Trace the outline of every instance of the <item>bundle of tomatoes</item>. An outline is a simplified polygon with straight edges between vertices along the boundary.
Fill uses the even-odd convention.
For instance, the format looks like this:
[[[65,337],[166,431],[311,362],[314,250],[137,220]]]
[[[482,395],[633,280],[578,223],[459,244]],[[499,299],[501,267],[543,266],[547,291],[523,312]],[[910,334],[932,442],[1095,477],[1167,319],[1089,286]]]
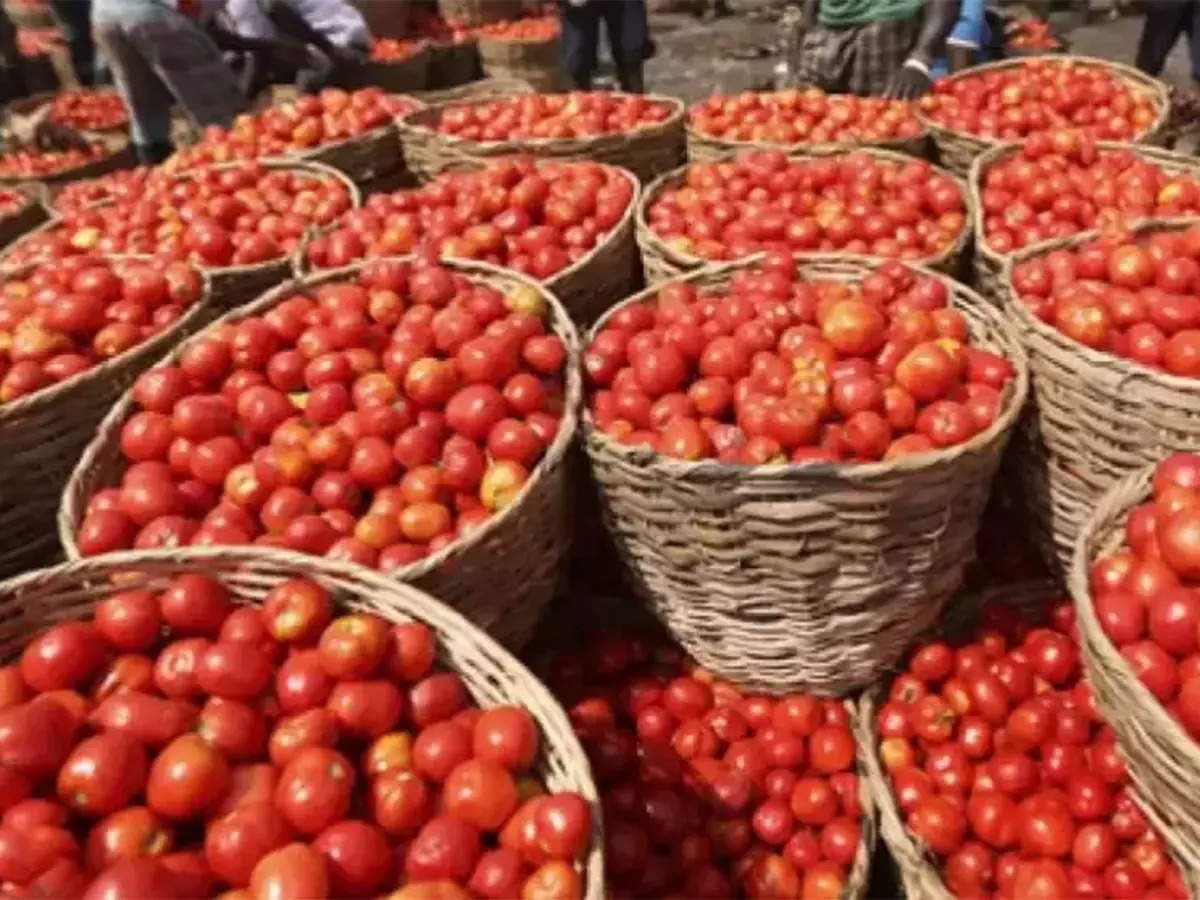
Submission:
[[[624,631],[594,635],[586,652],[556,659],[549,677],[587,751],[601,795],[605,819],[605,871],[618,897],[789,897],[819,900],[840,899],[860,848],[862,811],[854,741],[844,703],[799,693],[779,698],[745,694],[694,665],[677,647],[656,636]]]
[[[61,621],[27,643],[18,664],[0,668],[0,877],[17,897],[212,897],[222,889],[245,890],[254,898],[367,897],[401,887],[395,898],[574,898],[582,893],[577,861],[590,844],[590,809],[577,792],[547,794],[532,769],[541,742],[537,726],[526,710],[515,706],[475,707],[459,675],[433,669],[437,638],[422,623],[391,624],[371,613],[335,616],[329,593],[311,579],[289,579],[272,588],[262,607],[235,607],[227,588],[210,577],[192,574],[176,577],[160,594],[145,589],[113,592],[99,602],[91,621]]]
[[[1129,779],[1113,733],[1096,712],[1089,687],[1081,675],[1073,607],[1067,602],[1052,603],[1048,626],[1037,627],[1001,603],[985,606],[973,637],[955,645],[936,640],[915,648],[906,670],[893,681],[888,699],[876,714],[879,752],[907,829],[934,853],[947,887],[958,896],[1016,898],[1110,897],[1115,898],[1184,898],[1189,895],[1157,832],[1148,824],[1129,789]]]
[[[466,536],[513,501],[559,430],[567,353],[563,340],[548,331],[544,297],[530,286],[516,286],[506,293],[439,266],[384,260],[368,263],[356,282],[337,281],[283,299],[269,311],[202,334],[183,347],[177,364],[144,372],[131,390],[136,412],[123,424],[119,441],[126,468],[119,485],[94,494],[77,537],[80,552],[87,555],[132,547],[260,543],[349,560],[387,570],[413,562]]]
[[[396,62],[406,60],[423,47],[423,41],[411,39],[383,38],[372,38],[369,58],[376,62]]]
[[[10,216],[20,211],[31,202],[29,196],[17,190],[5,188],[0,190],[0,217]]]
[[[52,203],[54,209],[60,216],[68,217],[89,207],[110,201],[127,202],[136,201],[145,195],[149,185],[168,178],[156,167],[140,166],[135,168],[118,170],[93,178],[70,182],[55,193]]]
[[[556,15],[530,16],[514,20],[507,20],[485,24],[476,29],[476,35],[496,40],[520,42],[543,42],[555,40],[559,37],[560,31],[559,17]]]
[[[936,123],[951,130],[987,138],[1011,140],[1047,130],[1076,127],[1097,139],[1120,141],[1139,138],[1153,126],[1160,112],[1157,97],[1134,87],[1108,66],[1064,58],[1060,59],[1030,59],[995,70],[965,74],[935,82],[932,92],[919,100],[919,109]]]
[[[289,102],[273,106],[259,113],[240,115],[229,129],[212,126],[206,128],[199,143],[178,152],[167,165],[177,170],[236,160],[295,154],[322,145],[345,141],[391,123],[395,117],[411,111],[420,105],[419,101],[404,95],[390,95],[378,87],[369,87],[352,92],[331,88],[323,90],[317,95],[306,95]]]
[[[207,267],[224,267],[260,263],[293,253],[311,225],[328,225],[351,207],[352,201],[344,183],[336,178],[304,169],[266,168],[258,161],[246,161],[223,167],[202,168],[193,174],[141,180],[140,190],[115,198],[101,206],[80,210],[50,229],[31,235],[6,254],[6,265],[19,265],[33,260],[60,259],[76,254],[107,253],[151,254],[162,260],[188,260]],[[135,189],[139,183],[135,178],[127,187]]]
[[[591,389],[590,412],[597,427],[614,440],[690,461],[709,457],[740,463],[888,460],[963,443],[990,426],[1001,412],[1004,390],[1015,370],[1001,355],[970,345],[965,317],[949,305],[946,281],[918,274],[899,262],[886,262],[856,282],[799,279],[791,256],[771,255],[762,267],[735,272],[724,289],[701,292],[684,281],[663,286],[653,301],[624,305],[607,318],[583,355]]]
[[[1185,230],[1157,232],[1136,241],[1118,236],[1087,242],[1073,249],[1062,249],[1022,262],[1013,268],[1012,285],[1018,296],[1038,318],[1087,347],[1112,353],[1181,377],[1200,375],[1200,297],[1195,292],[1200,280],[1200,225]]]
[[[57,174],[81,167],[110,155],[111,151],[101,143],[92,143],[86,149],[77,147],[61,150],[48,150],[17,148],[0,154],[0,177],[9,178],[38,178]]]
[[[651,100],[641,95],[597,91],[556,94],[521,94],[484,102],[453,104],[441,110],[433,127],[438,133],[474,141],[586,138],[631,132],[663,123],[673,113],[673,106],[666,102]]]
[[[1092,601],[1101,627],[1142,682],[1194,738],[1200,739],[1200,602],[1194,590],[1200,570],[1200,457],[1180,452],[1168,457],[1157,467],[1153,480],[1153,498],[1130,511],[1125,526],[1125,545],[1095,562],[1091,572]]]
[[[357,259],[415,252],[433,260],[449,257],[477,259],[521,271],[538,279],[549,278],[585,256],[622,220],[633,198],[634,185],[629,176],[617,169],[587,161],[567,162],[505,159],[489,163],[478,171],[448,171],[422,187],[368,197],[363,209],[346,213],[335,228],[309,242],[305,251],[310,264],[318,268],[340,266]]]
[[[1110,227],[1142,217],[1174,217],[1200,214],[1200,180],[1191,175],[1169,172],[1153,161],[1142,159],[1129,149],[1099,150],[1095,141],[1079,131],[1066,129],[1039,133],[1028,138],[1019,152],[1006,156],[984,171],[980,192],[986,241],[989,248],[1001,254],[1049,239],[1066,237],[1083,230]]]
[[[967,225],[963,192],[952,178],[935,170],[928,162],[916,159],[901,163],[859,152],[839,156],[791,160],[781,151],[745,151],[730,161],[692,163],[679,187],[666,188],[650,205],[645,216],[652,231],[674,249],[710,260],[735,259],[761,250],[846,252],[912,259],[936,256],[953,246]]]
[[[66,90],[57,94],[51,104],[50,120],[78,129],[101,130],[117,128],[129,122],[128,111],[119,93],[114,90]]]
[[[742,141],[763,141],[781,144],[884,141],[919,137],[924,131],[906,101],[848,95],[829,95],[817,88],[772,92],[747,92],[729,96],[715,95],[691,107],[689,114],[690,127],[701,136]]]
[[[116,264],[102,258],[82,256],[41,265],[19,274],[6,276],[0,291],[0,403],[11,401],[72,377],[121,354],[167,328],[202,297],[204,286],[198,271],[183,263],[162,265],[128,262]]]

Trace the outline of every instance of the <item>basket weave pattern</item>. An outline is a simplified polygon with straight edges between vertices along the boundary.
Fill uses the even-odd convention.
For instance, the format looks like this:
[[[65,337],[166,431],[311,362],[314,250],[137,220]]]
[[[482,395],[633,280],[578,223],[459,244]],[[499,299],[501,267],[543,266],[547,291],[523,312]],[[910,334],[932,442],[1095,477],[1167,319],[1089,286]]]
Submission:
[[[444,19],[458,25],[472,27],[503,20],[519,18],[522,10],[521,0],[438,0],[439,11]]]
[[[829,695],[854,691],[878,679],[938,617],[943,603],[959,585],[963,568],[973,558],[975,534],[995,470],[1027,390],[1024,355],[1006,320],[989,304],[961,285],[950,282],[954,306],[966,316],[974,344],[995,349],[1013,362],[1017,373],[996,423],[967,443],[934,454],[862,465],[740,466],[709,461],[687,462],[619,444],[599,431],[585,413],[585,445],[600,493],[604,518],[636,590],[698,661],[722,677],[774,691],[810,690]],[[872,269],[864,261],[824,261],[801,265],[808,278],[858,279]],[[723,285],[734,271],[752,264],[753,260],[701,270],[682,279],[703,289]],[[649,290],[615,308],[651,298]]]
[[[930,145],[928,136],[923,134],[912,138],[897,138],[893,140],[855,142],[781,144],[772,142],[735,140],[701,134],[689,124],[686,128],[687,156],[690,162],[714,161],[743,150],[769,150],[785,152],[789,155],[805,154],[810,155],[828,155],[849,152],[856,149],[871,148],[922,158],[930,157]]]
[[[578,335],[558,301],[540,286],[512,272],[481,263],[449,261],[444,264],[501,290],[519,284],[533,285],[543,294],[551,311],[551,326],[567,347],[565,406],[558,433],[513,503],[468,536],[417,562],[392,572],[390,576],[420,586],[460,611],[482,629],[511,648],[526,643],[556,588],[570,544],[570,458],[567,452],[575,429],[581,393]],[[117,483],[125,466],[119,447],[120,429],[135,407],[128,393],[119,400],[95,430],[95,436],[79,459],[62,494],[58,520],[58,534],[69,559],[80,557],[75,540],[89,498],[98,490]],[[213,327],[264,313],[286,297],[323,283],[353,277],[366,263],[358,263],[281,285],[252,303],[223,316]],[[179,349],[158,362],[162,366],[177,362]]]
[[[5,248],[25,234],[40,226],[51,217],[42,198],[42,192],[29,188],[19,189],[28,196],[28,201],[17,211],[0,219],[0,249]]]
[[[538,724],[542,739],[536,769],[551,791],[577,791],[591,806],[593,833],[583,872],[584,896],[590,900],[602,900],[604,893],[602,822],[597,793],[586,756],[564,711],[537,678],[517,659],[451,609],[421,591],[361,567],[275,549],[253,548],[179,548],[164,550],[129,552],[83,560],[29,573],[0,584],[0,653],[6,661],[15,658],[32,635],[52,622],[89,616],[97,602],[112,590],[109,579],[119,572],[123,588],[161,590],[171,578],[189,572],[219,578],[241,603],[260,603],[273,586],[290,577],[311,577],[332,593],[341,607],[376,614],[391,622],[420,621],[436,632],[439,664],[459,674],[472,697],[483,706],[514,705],[525,708]]]
[[[430,56],[426,80],[427,88],[434,90],[441,90],[465,85],[478,77],[481,73],[477,44],[477,40],[473,39],[456,42],[434,42],[430,44]],[[427,102],[441,102],[436,99]]]
[[[557,37],[544,41],[522,41],[481,35],[478,39],[478,49],[483,72],[488,78],[513,78],[527,81],[537,90],[545,92],[561,90],[565,81],[561,66],[559,41]]]

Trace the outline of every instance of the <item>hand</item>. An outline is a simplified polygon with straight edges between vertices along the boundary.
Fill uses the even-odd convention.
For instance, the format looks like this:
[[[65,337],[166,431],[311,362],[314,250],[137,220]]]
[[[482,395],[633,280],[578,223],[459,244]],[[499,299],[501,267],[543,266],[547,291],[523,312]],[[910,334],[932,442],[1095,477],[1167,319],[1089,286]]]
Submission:
[[[904,65],[896,72],[888,86],[885,96],[891,99],[911,100],[921,96],[928,92],[932,85],[931,77],[921,70],[913,66]]]

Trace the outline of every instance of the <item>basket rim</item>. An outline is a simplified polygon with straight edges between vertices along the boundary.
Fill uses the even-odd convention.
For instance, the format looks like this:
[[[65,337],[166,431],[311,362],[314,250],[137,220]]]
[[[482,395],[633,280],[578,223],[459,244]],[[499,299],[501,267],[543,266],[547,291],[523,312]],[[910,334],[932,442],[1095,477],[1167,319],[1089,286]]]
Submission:
[[[1016,356],[1010,359],[1015,375],[1005,403],[990,426],[963,443],[923,453],[908,455],[889,461],[828,463],[821,461],[756,465],[724,462],[713,459],[690,461],[668,456],[641,446],[627,446],[614,440],[595,425],[585,394],[581,420],[590,456],[593,443],[632,464],[650,464],[671,478],[684,478],[709,472],[763,475],[794,475],[835,476],[849,482],[862,482],[896,473],[932,469],[984,448],[1011,429],[1024,406],[1029,392],[1028,360],[1022,344],[1006,317],[999,315],[996,324],[1006,332]],[[613,305],[591,326],[584,338],[587,347],[609,318],[624,307],[649,300],[667,285],[711,278],[728,279],[736,270],[753,267],[766,255],[761,253],[718,266],[706,266],[656,284]],[[795,256],[800,275],[810,266],[835,265],[870,271],[882,261],[842,254]],[[957,293],[969,297],[980,309],[991,306],[981,295],[950,277],[925,265],[904,263],[913,271],[948,283],[952,298]]]
[[[0,427],[8,420],[25,416],[49,406],[58,401],[64,395],[90,383],[107,379],[129,361],[131,356],[140,352],[149,354],[152,349],[156,352],[169,347],[189,333],[192,325],[203,320],[211,303],[212,287],[210,274],[198,266],[191,266],[200,276],[203,285],[200,297],[189,307],[169,327],[96,366],[78,373],[67,379],[6,403],[0,403]],[[105,263],[141,262],[149,263],[154,260],[150,256],[134,254],[114,254],[95,257]],[[0,272],[0,283],[13,278],[18,278],[30,270],[52,262],[32,262],[23,266]]]
[[[18,186],[35,182],[55,184],[75,180],[76,173],[96,165],[105,164],[130,151],[132,144],[128,138],[115,132],[93,132],[84,132],[85,136],[93,136],[100,138],[107,136],[107,141],[102,139],[95,142],[105,145],[106,152],[81,164],[69,168],[41,174],[35,177],[0,175],[0,187]]]
[[[557,433],[511,503],[491,516],[480,526],[434,553],[387,573],[387,577],[408,581],[418,579],[481,543],[509,520],[550,469],[560,464],[570,448],[577,427],[582,391],[579,337],[571,318],[556,296],[543,285],[514,271],[474,261],[451,259],[439,263],[481,281],[505,280],[531,286],[541,294],[551,311],[550,323],[560,331],[567,353],[564,369],[564,403]],[[102,450],[119,436],[119,430],[133,411],[132,389],[127,389],[101,421],[72,471],[62,491],[57,517],[59,539],[69,559],[82,559],[75,537],[84,517],[88,497],[83,496],[81,489]],[[235,308],[207,325],[198,335],[249,316],[262,314],[290,295],[331,280],[344,279],[358,274],[365,266],[383,260],[414,262],[418,258],[412,254],[357,261],[346,266],[292,279],[270,289],[249,303]],[[148,368],[175,364],[180,352],[188,342],[184,340]]]
[[[943,264],[963,251],[972,234],[972,225],[976,217],[976,206],[966,181],[945,168],[918,157],[878,145],[858,145],[843,149],[816,149],[836,145],[811,145],[807,148],[786,154],[789,161],[800,161],[842,156],[860,152],[894,163],[925,162],[936,172],[951,179],[958,189],[964,205],[964,223],[952,244],[938,254],[913,261],[933,267]],[[653,203],[670,187],[674,187],[684,180],[692,167],[698,164],[717,164],[731,162],[744,152],[754,152],[749,147],[725,154],[718,158],[688,162],[655,178],[642,193],[635,224],[640,244],[643,240],[652,250],[677,267],[691,269],[715,262],[671,247],[649,225],[647,214]],[[864,254],[845,254],[835,251],[839,255],[881,261],[888,258]],[[799,258],[815,255],[798,250],[795,255]]]
[[[1069,337],[1035,316],[1018,295],[1012,284],[1012,274],[1017,265],[1035,257],[1045,255],[1056,250],[1073,248],[1101,237],[1101,231],[1091,230],[1060,239],[1043,242],[1027,247],[1005,257],[1001,282],[1008,302],[1004,304],[1020,319],[1022,326],[1033,331],[1037,336],[1053,343],[1062,351],[1075,353],[1080,361],[1090,368],[1100,368],[1116,372],[1123,378],[1149,378],[1174,391],[1194,394],[1200,386],[1200,378],[1176,375],[1112,353],[1088,347]],[[1142,219],[1132,224],[1129,230],[1138,238],[1144,233],[1159,230],[1179,230],[1200,224],[1199,216],[1179,219]]]
[[[1091,56],[1059,53],[1043,53],[1010,58],[984,63],[964,69],[938,80],[942,83],[956,82],[972,76],[1021,66],[1037,61],[1061,65],[1069,64],[1107,68],[1155,98],[1156,120],[1132,138],[1136,141],[1144,141],[1159,132],[1166,124],[1170,112],[1169,92],[1165,83],[1126,64]],[[914,106],[914,114],[930,133],[948,135],[960,140],[975,142],[983,148],[1006,143],[1004,139],[986,137],[953,129],[939,123],[926,114],[918,101]]]
[[[71,560],[48,568],[34,569],[0,582],[0,601],[18,596],[20,591],[57,580],[76,583],[122,571],[136,570],[139,565],[213,562],[238,565],[239,570],[253,570],[256,564],[269,563],[273,569],[290,570],[305,577],[324,576],[362,585],[364,593],[384,594],[397,599],[401,614],[430,626],[438,637],[440,658],[443,634],[467,635],[487,652],[479,655],[488,662],[487,668],[515,675],[513,688],[523,707],[530,698],[535,700],[540,714],[551,719],[554,727],[552,734],[538,724],[541,742],[552,740],[557,752],[567,757],[578,784],[574,787],[585,799],[591,811],[592,828],[587,852],[579,861],[587,899],[602,899],[604,880],[604,837],[602,808],[591,764],[563,706],[540,679],[517,656],[451,606],[417,586],[397,580],[372,569],[345,561],[313,556],[277,547],[237,546],[163,548],[125,551]],[[388,622],[396,620],[374,611]]]

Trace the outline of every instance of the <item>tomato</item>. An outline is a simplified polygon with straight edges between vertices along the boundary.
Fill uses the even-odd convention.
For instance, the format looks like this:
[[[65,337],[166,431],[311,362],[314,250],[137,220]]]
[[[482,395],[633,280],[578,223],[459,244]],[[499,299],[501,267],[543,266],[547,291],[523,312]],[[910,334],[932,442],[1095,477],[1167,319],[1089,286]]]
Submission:
[[[162,624],[158,600],[155,594],[147,590],[130,590],[110,594],[98,603],[93,614],[93,625],[96,630],[108,643],[121,650],[133,652],[147,650],[158,640]]]
[[[57,770],[71,752],[76,729],[75,718],[62,705],[46,698],[36,698],[28,702],[0,710],[0,764],[30,778],[40,778]]]
[[[330,826],[320,833],[312,844],[325,858],[330,885],[334,895],[343,896],[367,895],[376,892],[391,877],[393,866],[392,851],[387,839],[380,830],[366,823],[355,821],[343,821]]]
[[[147,803],[151,810],[168,818],[183,820],[196,818],[211,810],[222,800],[229,783],[229,767],[223,756],[207,744],[200,736],[185,734],[174,739],[156,756],[151,765],[145,791]]]
[[[374,672],[383,660],[387,650],[388,640],[387,626],[379,618],[358,614],[352,614],[333,620],[321,633],[318,649],[322,665],[330,676],[337,679],[366,677]]]
[[[336,751],[325,747],[307,747],[302,749],[283,767],[275,793],[275,804],[291,827],[304,834],[315,835],[339,819],[344,818],[350,806],[355,780],[354,768],[344,756]]]
[[[204,854],[207,865],[218,878],[236,887],[244,887],[250,883],[252,873],[260,860],[273,851],[285,846],[291,838],[292,832],[279,812],[270,803],[247,803],[210,822],[205,833]]]
[[[176,577],[160,597],[162,617],[171,628],[185,634],[193,634],[208,637],[215,637],[232,606],[228,590],[217,580],[202,575],[187,574]]]
[[[248,890],[253,900],[281,900],[285,898],[329,897],[329,878],[324,857],[315,849],[303,843],[290,843],[269,853],[260,859],[253,869]]]
[[[102,640],[93,627],[79,622],[65,622],[53,626],[26,645],[20,660],[20,673],[25,682],[36,691],[43,692],[63,688],[73,688],[90,678],[104,661],[104,649]]]
[[[166,699],[135,691],[128,691],[114,694],[104,699],[91,713],[89,720],[92,724],[110,731],[126,734],[138,741],[152,747],[160,747],[192,728],[197,716],[197,708],[187,703]]]
[[[953,852],[961,845],[966,831],[967,823],[960,809],[941,797],[929,797],[917,803],[908,816],[908,828],[929,847],[936,852],[946,854]]]
[[[136,741],[126,735],[117,733],[104,733],[87,739],[77,746],[67,758],[59,772],[56,785],[58,795],[66,805],[78,813],[94,817],[104,816],[126,805],[146,784],[148,763],[145,751]]]
[[[463,884],[471,875],[481,854],[480,836],[478,831],[470,825],[447,815],[439,815],[429,820],[420,830],[408,847],[404,862],[406,876],[412,880],[427,880],[450,879]]]
[[[134,806],[116,811],[95,824],[88,833],[85,854],[88,870],[95,872],[102,871],[119,859],[138,856],[159,857],[171,851],[174,844],[174,836],[169,826],[159,817],[144,807]]]
[[[521,889],[521,900],[575,900],[583,895],[582,885],[580,875],[572,865],[559,861],[552,861],[541,866],[526,879]]]

